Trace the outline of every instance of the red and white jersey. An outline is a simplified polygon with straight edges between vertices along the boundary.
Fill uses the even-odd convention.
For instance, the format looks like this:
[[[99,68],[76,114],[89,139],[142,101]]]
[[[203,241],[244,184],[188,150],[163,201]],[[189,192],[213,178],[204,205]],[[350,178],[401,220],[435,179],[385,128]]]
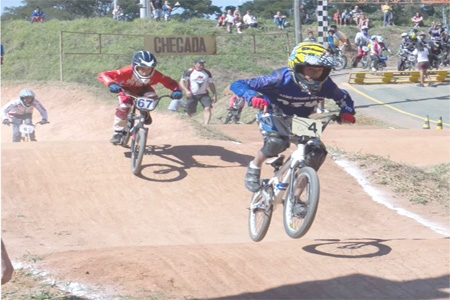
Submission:
[[[208,87],[210,83],[213,83],[213,79],[211,73],[205,69],[201,70],[197,70],[194,68],[189,68],[183,75],[181,79],[188,83],[188,89],[195,95],[208,94]]]
[[[2,107],[1,113],[1,117],[3,121],[9,117],[17,116],[27,114],[31,114],[35,108],[39,111],[42,117],[42,119],[44,119],[48,120],[48,117],[47,112],[43,105],[36,99],[35,99],[29,107],[24,106],[21,100],[19,99],[15,99],[10,101]]]
[[[153,85],[161,84],[168,89],[173,91],[177,90],[181,90],[179,87],[178,82],[170,77],[166,76],[159,72],[160,71],[155,70],[149,82],[145,84],[136,78],[133,73],[132,66],[130,65],[120,69],[102,72],[97,77],[99,81],[108,86],[112,83],[116,83],[120,85],[123,89],[134,95],[138,96],[142,96],[148,92],[154,92]]]
[[[370,55],[377,55],[377,56],[381,55],[382,51],[382,48],[377,41],[372,41],[371,47],[370,50]]]

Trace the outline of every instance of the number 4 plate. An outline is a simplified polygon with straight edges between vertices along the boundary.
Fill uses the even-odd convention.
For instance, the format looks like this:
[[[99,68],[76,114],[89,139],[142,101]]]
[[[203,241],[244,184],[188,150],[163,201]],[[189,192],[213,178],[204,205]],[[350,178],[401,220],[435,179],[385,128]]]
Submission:
[[[292,119],[292,133],[293,133],[298,136],[320,137],[322,133],[322,129],[323,125],[321,121],[305,118],[294,116]]]

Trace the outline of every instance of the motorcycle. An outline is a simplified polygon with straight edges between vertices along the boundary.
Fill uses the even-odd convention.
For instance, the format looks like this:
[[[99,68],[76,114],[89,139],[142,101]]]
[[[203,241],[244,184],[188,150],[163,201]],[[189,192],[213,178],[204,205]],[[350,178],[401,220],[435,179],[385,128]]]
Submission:
[[[412,54],[412,52],[405,48],[404,48],[400,50],[400,59],[398,63],[398,71],[403,71],[408,70],[410,71],[415,69],[416,63],[416,56]]]

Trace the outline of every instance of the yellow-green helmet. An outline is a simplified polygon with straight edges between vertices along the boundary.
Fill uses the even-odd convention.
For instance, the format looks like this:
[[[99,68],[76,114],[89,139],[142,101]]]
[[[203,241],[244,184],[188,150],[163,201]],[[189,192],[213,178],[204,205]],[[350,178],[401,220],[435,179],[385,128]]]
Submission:
[[[328,53],[325,47],[318,43],[308,42],[302,42],[293,48],[289,58],[288,65],[295,83],[305,92],[312,94],[319,92],[323,83],[328,77],[331,71],[336,65],[334,57]],[[303,68],[305,66],[325,68],[320,78],[316,80],[307,80],[303,73]]]

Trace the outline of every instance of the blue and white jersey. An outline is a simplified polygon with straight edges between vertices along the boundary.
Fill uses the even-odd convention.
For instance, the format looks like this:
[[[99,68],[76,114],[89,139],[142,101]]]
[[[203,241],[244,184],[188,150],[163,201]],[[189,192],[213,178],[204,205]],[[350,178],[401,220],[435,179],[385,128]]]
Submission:
[[[317,94],[313,95],[303,92],[299,86],[293,81],[292,76],[288,68],[286,67],[274,71],[268,75],[264,75],[245,80],[237,80],[230,85],[230,90],[239,97],[243,97],[249,106],[251,106],[251,99],[255,96],[262,95],[262,97],[268,101],[269,105],[276,105],[285,114],[289,116],[296,115],[300,117],[307,117],[314,112],[316,105],[325,98],[333,99],[339,107],[344,103],[349,107],[353,108],[354,104],[352,99],[348,92],[340,88],[329,78],[324,82],[321,89]]]

